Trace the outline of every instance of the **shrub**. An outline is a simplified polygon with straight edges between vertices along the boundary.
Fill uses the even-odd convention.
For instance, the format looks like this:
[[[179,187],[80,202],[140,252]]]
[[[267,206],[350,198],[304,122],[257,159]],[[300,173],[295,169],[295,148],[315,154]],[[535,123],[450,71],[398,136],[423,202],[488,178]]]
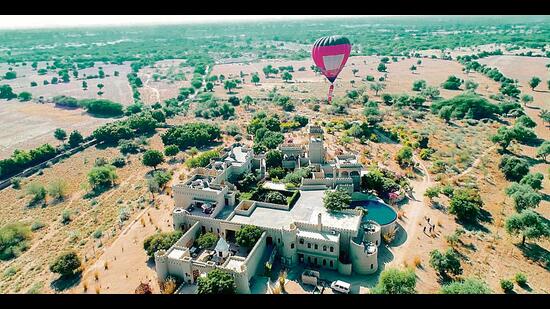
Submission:
[[[396,159],[397,163],[401,166],[409,166],[413,164],[412,158],[413,156],[412,148],[407,146],[406,146],[404,147],[403,147],[398,151],[396,155]]]
[[[31,238],[31,232],[28,226],[21,223],[12,223],[4,226],[0,229],[0,260],[8,260],[19,256],[23,251],[27,250],[29,246],[28,242]]]
[[[268,169],[268,173],[271,178],[273,179],[277,178],[278,179],[283,179],[287,174],[287,170],[281,167],[274,167],[276,168],[272,168]]]
[[[73,97],[63,96],[65,95],[58,95],[60,96],[56,96],[52,99],[56,106],[67,107],[71,108],[75,108],[79,107],[79,103],[77,99]]]
[[[41,229],[46,226],[45,224],[39,221],[34,221],[36,222],[33,222],[30,228],[32,232],[33,231],[34,232]]]
[[[71,148],[72,146],[73,148],[79,146],[83,141],[84,140],[82,135],[81,135],[79,131],[75,130],[74,131],[73,130],[69,136],[69,140],[68,142]]]
[[[81,265],[81,261],[76,252],[74,251],[69,251],[64,253],[63,253],[56,258],[50,266],[49,268],[51,272],[57,273],[63,276],[68,276],[72,275],[79,269]]]
[[[146,151],[143,155],[142,159],[142,163],[146,166],[153,167],[156,171],[156,167],[163,162],[164,162],[164,155],[159,151],[150,149]]]
[[[126,165],[126,161],[124,157],[123,156],[119,156],[114,158],[113,158],[110,163],[113,166],[117,168],[121,168],[125,166]]]
[[[472,278],[468,278],[463,281],[456,281],[449,284],[442,285],[441,292],[443,294],[491,294],[492,291],[486,283],[478,279]]]
[[[455,76],[449,76],[448,78],[442,85],[443,88],[449,90],[458,90],[461,84],[462,84],[462,80]]]
[[[505,293],[510,293],[512,290],[513,292],[514,284],[511,280],[505,279],[501,279],[500,281],[500,285],[502,289]]]
[[[520,286],[526,286],[527,284],[527,276],[523,273],[517,273],[514,278],[515,282]]]
[[[199,155],[186,161],[186,165],[191,168],[199,167],[203,167],[207,166],[212,158],[216,158],[220,156],[220,154],[219,150],[214,150],[206,151]]]
[[[110,165],[103,165],[105,166],[95,167],[88,173],[88,181],[93,190],[98,189],[108,188],[114,185],[114,182],[117,178],[115,167]]]
[[[122,154],[133,154],[137,153],[141,150],[141,146],[135,141],[131,140],[124,140],[119,142],[119,147],[118,147]]]
[[[34,203],[42,202],[45,200],[47,192],[45,188],[42,184],[35,182],[29,184],[26,188],[26,192],[28,195],[32,195],[31,204],[36,204]]]
[[[530,173],[526,175],[521,179],[520,184],[528,185],[529,186],[535,190],[539,190],[542,189],[542,182],[544,178],[543,174],[538,172],[536,173]]]
[[[192,146],[199,147],[208,145],[219,138],[220,138],[221,134],[219,127],[213,125],[202,123],[188,123],[183,125],[172,127],[163,134],[161,136],[162,140],[165,145],[176,145],[181,149],[185,149]]]
[[[57,199],[63,199],[67,193],[67,184],[64,180],[60,179],[58,179],[49,184],[47,189],[48,193],[52,198]]]
[[[61,219],[61,223],[66,225],[66,224],[70,223],[72,219],[71,218],[71,214],[69,210],[64,210],[62,213]]]
[[[285,205],[287,202],[287,201],[284,195],[279,192],[273,191],[266,194],[265,202],[270,203]]]
[[[20,189],[21,187],[21,182],[23,178],[21,177],[13,177],[11,180],[11,182],[12,188],[16,189]]]
[[[500,110],[498,106],[490,102],[486,99],[476,94],[470,93],[462,94],[450,99],[437,101],[432,104],[430,108],[433,113],[439,113],[440,116],[445,119],[445,117],[441,116],[441,111],[444,107],[446,111],[451,113],[452,117],[458,119],[462,119],[469,115],[472,119],[495,118],[495,114],[499,114]]]

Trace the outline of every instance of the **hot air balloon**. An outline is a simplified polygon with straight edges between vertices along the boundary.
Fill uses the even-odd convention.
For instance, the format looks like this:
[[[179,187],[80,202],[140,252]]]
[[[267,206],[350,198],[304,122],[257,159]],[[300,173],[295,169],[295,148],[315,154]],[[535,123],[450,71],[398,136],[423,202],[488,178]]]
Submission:
[[[351,51],[351,43],[347,38],[340,35],[336,35],[334,36],[329,36],[320,38],[314,43],[312,51],[312,57],[314,62],[319,69],[331,83],[328,95],[328,102],[330,103],[332,98],[332,94],[334,87],[334,82],[346,63]]]

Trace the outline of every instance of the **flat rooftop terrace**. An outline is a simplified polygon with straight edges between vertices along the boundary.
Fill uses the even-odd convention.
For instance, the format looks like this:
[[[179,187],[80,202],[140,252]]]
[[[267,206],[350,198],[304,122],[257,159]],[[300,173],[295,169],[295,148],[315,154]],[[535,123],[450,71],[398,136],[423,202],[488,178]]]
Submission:
[[[290,224],[298,221],[316,224],[319,212],[322,214],[322,225],[338,228],[353,229],[361,224],[361,216],[357,214],[344,214],[340,213],[336,214],[330,213],[324,208],[322,200],[325,190],[317,190],[315,191],[300,191],[301,195],[297,202],[289,211],[283,210],[258,207],[254,209],[250,216],[236,215],[230,221],[242,224],[250,224],[268,228],[278,229],[282,227],[288,228]]]

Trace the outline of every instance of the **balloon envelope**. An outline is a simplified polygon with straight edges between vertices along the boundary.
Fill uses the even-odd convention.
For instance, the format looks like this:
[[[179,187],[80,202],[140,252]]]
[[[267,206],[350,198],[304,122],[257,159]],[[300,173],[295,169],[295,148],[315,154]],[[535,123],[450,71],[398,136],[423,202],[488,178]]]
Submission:
[[[344,66],[348,59],[351,51],[351,42],[346,38],[339,35],[330,36],[319,38],[314,44],[312,51],[312,57],[315,64],[332,84]]]

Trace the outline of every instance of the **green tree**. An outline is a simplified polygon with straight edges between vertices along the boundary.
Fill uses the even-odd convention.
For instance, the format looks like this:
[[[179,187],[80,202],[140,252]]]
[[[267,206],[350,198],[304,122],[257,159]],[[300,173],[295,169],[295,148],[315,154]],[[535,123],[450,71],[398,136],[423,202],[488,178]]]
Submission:
[[[525,184],[512,183],[512,185],[505,190],[506,194],[511,197],[514,201],[514,205],[515,209],[519,212],[525,209],[530,208],[534,208],[538,207],[543,197],[529,185]]]
[[[537,150],[536,156],[542,158],[545,162],[546,160],[548,155],[550,155],[550,141],[546,140],[541,144]]]
[[[448,78],[442,85],[443,88],[449,90],[458,90],[462,82],[458,77],[454,76],[449,76]]]
[[[208,273],[206,277],[199,277],[197,281],[198,281],[198,287],[197,294],[236,294],[236,285],[234,279],[232,275],[223,271],[219,269],[214,269]]]
[[[250,249],[254,246],[261,236],[262,235],[262,231],[257,227],[252,225],[243,225],[236,233],[236,240],[237,244],[246,248]]]
[[[377,69],[380,72],[386,72],[387,70],[387,68],[385,64],[381,62],[378,66]]]
[[[117,178],[116,169],[113,165],[104,165],[102,166],[94,167],[88,174],[88,181],[92,188],[94,190],[111,187],[114,183]]]
[[[226,80],[224,84],[224,89],[225,89],[229,92],[227,93],[232,93],[232,89],[236,88],[237,85],[234,81],[230,80]]]
[[[64,141],[67,137],[67,135],[66,131],[60,128],[57,128],[54,132],[54,136],[56,139],[60,141]]]
[[[289,72],[285,71],[282,74],[281,79],[282,77],[283,81],[287,82],[291,80],[292,80],[293,77]]]
[[[427,84],[425,80],[417,80],[413,82],[412,90],[415,91],[421,91],[427,87]]]
[[[209,91],[213,91],[214,85],[212,82],[207,82],[205,86],[206,90]]]
[[[342,189],[338,189],[336,190],[326,190],[323,197],[323,203],[325,208],[330,211],[337,211],[345,209],[349,207],[351,202],[351,195],[346,191]]]
[[[540,84],[541,80],[539,77],[534,76],[528,81],[529,85],[534,92],[534,90],[539,84]]]
[[[157,233],[148,237],[144,240],[143,247],[149,257],[152,258],[155,252],[159,250],[167,250],[171,247],[180,239],[183,234],[181,231],[172,231],[174,232]]]
[[[504,279],[500,280],[500,285],[502,289],[505,293],[509,293],[513,291],[514,285],[512,281],[507,279]]]
[[[507,232],[512,235],[520,235],[522,238],[522,245],[526,244],[525,243],[526,239],[531,239],[536,240],[550,237],[550,225],[546,219],[537,213],[530,209],[521,211],[520,213],[513,214],[506,219],[505,226]]]
[[[386,88],[385,84],[378,82],[374,82],[370,84],[370,90],[375,91],[375,96],[378,96],[378,92]]]
[[[379,280],[377,285],[373,288],[372,293],[375,294],[416,294],[416,276],[414,270],[409,268],[404,270],[401,270],[393,268],[387,268],[381,272]]]
[[[79,131],[75,130],[71,132],[71,133],[69,136],[69,140],[68,142],[71,147],[76,147],[82,143],[83,142],[83,138]]]
[[[1,85],[0,88],[0,99],[5,99],[9,100],[17,97],[17,94],[14,93],[12,87],[9,85]]]
[[[520,184],[524,185],[528,185],[535,190],[541,190],[542,188],[542,182],[544,178],[543,174],[538,172],[534,173],[530,173],[525,176],[521,179]]]
[[[434,250],[430,252],[430,259],[429,263],[439,275],[443,277],[447,277],[450,275],[460,275],[463,271],[458,254],[452,249],[448,249],[447,251],[443,253],[438,250]]]
[[[255,84],[253,85],[257,85],[260,81],[260,79],[258,75],[259,74],[253,74],[251,77],[251,82]]]
[[[467,90],[471,90],[473,93],[478,87],[480,85],[472,80],[466,80],[464,83],[466,91]]]
[[[284,205],[287,204],[287,201],[284,195],[279,192],[273,191],[266,194],[265,201],[265,202],[269,203],[278,204]]]
[[[281,151],[275,150],[270,150],[270,151],[266,153],[265,162],[267,168],[276,167],[278,167],[282,165],[283,155]]]
[[[196,241],[199,247],[202,248],[206,249],[211,248],[215,245],[218,240],[218,238],[216,234],[209,232],[208,232],[199,236]]]
[[[56,257],[56,259],[51,263],[49,268],[51,272],[60,274],[62,276],[69,276],[74,275],[76,271],[80,269],[81,265],[81,261],[78,255],[75,251],[69,251],[63,253]]]
[[[450,119],[451,119],[452,111],[453,110],[451,106],[444,106],[439,110],[439,114],[440,118],[444,119],[445,123],[449,123]]]
[[[455,189],[451,198],[449,210],[449,213],[453,214],[457,216],[458,220],[465,222],[475,222],[478,218],[481,212],[481,209],[483,205],[483,201],[482,201],[478,191],[471,189]]]
[[[85,91],[86,89],[87,91],[88,85],[86,81],[82,81],[82,87]]]
[[[19,101],[24,102],[30,101],[32,98],[32,94],[29,92],[24,91],[24,92],[19,93],[18,97]]]
[[[161,151],[151,149],[146,151],[143,155],[142,159],[142,163],[146,166],[153,167],[155,171],[157,167],[157,166],[163,162],[164,162],[164,156]]]
[[[527,106],[527,104],[533,102],[533,97],[531,95],[525,94],[521,96],[521,101],[525,104],[523,105]]]
[[[536,127],[536,123],[528,116],[527,115],[523,115],[518,118],[517,119],[515,123],[515,127],[519,126],[523,126],[527,128],[532,128]],[[515,131],[517,134],[517,129]]]
[[[15,71],[9,71],[5,73],[4,78],[4,79],[9,80],[14,79],[18,76],[17,75]]]
[[[478,279],[472,278],[467,278],[462,281],[455,281],[449,284],[443,285],[441,289],[441,294],[491,294],[492,292],[488,285],[484,282]]]
[[[430,99],[431,100],[433,100],[439,97],[440,93],[439,89],[436,87],[432,86],[428,86],[421,90],[421,95],[426,97]]]
[[[514,181],[520,181],[529,171],[529,166],[527,161],[523,159],[508,155],[503,155],[500,162],[499,167],[504,174],[507,180]]]
[[[502,151],[506,151],[512,140],[514,140],[515,135],[513,130],[507,127],[503,126],[501,126],[495,135],[491,136],[491,141],[494,143],[498,143],[501,147]]]

